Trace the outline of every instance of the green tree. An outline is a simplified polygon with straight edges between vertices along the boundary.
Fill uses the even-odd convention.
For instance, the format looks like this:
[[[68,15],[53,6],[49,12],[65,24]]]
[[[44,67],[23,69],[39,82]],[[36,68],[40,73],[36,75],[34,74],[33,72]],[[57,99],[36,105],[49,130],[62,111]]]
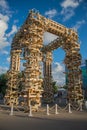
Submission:
[[[6,92],[7,84],[7,74],[5,73],[3,74],[1,74],[0,77],[0,93],[4,94],[2,95],[4,96]]]
[[[54,94],[58,92],[58,86],[57,86],[55,81],[52,82],[53,90]]]
[[[64,89],[68,89],[68,85],[64,85],[63,87]]]

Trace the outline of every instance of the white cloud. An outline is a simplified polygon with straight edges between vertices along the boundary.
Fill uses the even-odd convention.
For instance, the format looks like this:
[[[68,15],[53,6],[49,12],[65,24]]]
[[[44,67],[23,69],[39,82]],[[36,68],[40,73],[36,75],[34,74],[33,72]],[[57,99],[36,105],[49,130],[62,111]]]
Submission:
[[[0,50],[9,45],[8,40],[7,42],[6,32],[8,28],[8,24],[9,18],[7,15],[4,15],[0,14]]]
[[[75,15],[73,14],[75,14],[73,10],[69,8],[65,9],[64,8],[61,12],[61,15],[64,15],[63,20],[64,21],[68,20],[69,19],[73,16]]]
[[[55,35],[47,32],[45,32],[43,38],[44,36],[44,45],[46,45],[57,38],[58,36]]]
[[[4,9],[8,9],[9,7],[7,2],[5,1],[7,0],[0,0],[0,8]]]
[[[7,61],[10,62],[10,57],[9,58],[8,56]]]
[[[0,66],[0,74],[5,73],[7,72],[8,68],[6,67],[4,67]]]
[[[86,23],[86,21],[84,20],[80,20],[82,21],[77,21],[76,25],[74,25],[73,29],[77,31],[82,25]]]
[[[0,12],[0,20],[4,20],[2,21],[7,22],[9,21],[9,17],[6,15],[2,15]]]
[[[49,16],[47,17],[50,18],[50,19],[56,16],[57,14],[57,10],[55,9],[53,9],[45,12],[45,16]]]
[[[7,52],[3,50],[4,48],[10,45],[9,42],[10,38],[9,37],[15,33],[16,31],[17,33],[17,26],[15,25],[12,26],[12,30],[7,34],[6,32],[8,29],[9,25],[8,21],[9,23],[9,16],[8,15],[4,15],[0,13],[0,47],[1,53],[5,54],[4,53],[6,54]]]
[[[56,81],[56,83],[60,86],[64,85],[65,83],[65,76],[64,71],[65,73],[65,68],[64,64],[57,62],[53,62],[52,65],[52,76],[54,81]],[[43,62],[41,65],[41,71],[42,75],[41,75],[44,79],[43,74]]]
[[[17,32],[17,27],[18,26],[14,25],[13,24],[11,32],[10,31],[7,35],[7,37],[9,37],[15,33]]]
[[[71,17],[75,15],[75,8],[76,8],[80,5],[83,0],[64,0],[61,4],[62,9],[61,14],[61,15],[65,16],[63,17],[63,21],[69,20]]]
[[[19,22],[18,18],[17,20],[16,18],[14,21],[14,24]]]
[[[10,16],[12,12],[9,10],[9,6],[7,0],[0,0],[0,12],[3,14],[8,14]]]
[[[0,52],[3,54],[7,54],[5,55],[9,54],[9,52],[5,50],[0,50]]]
[[[61,5],[63,8],[67,8],[70,7],[75,8],[79,5],[79,1],[77,0],[64,0],[61,4]]]
[[[63,64],[56,62],[54,62],[52,68],[52,72],[54,81],[56,81],[58,85],[62,85],[61,86],[65,84],[65,74],[62,72],[65,72],[65,69]]]

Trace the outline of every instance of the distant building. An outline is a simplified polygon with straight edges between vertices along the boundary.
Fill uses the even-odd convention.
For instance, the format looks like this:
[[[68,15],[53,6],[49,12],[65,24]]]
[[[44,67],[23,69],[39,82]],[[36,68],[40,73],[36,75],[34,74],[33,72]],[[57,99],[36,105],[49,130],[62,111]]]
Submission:
[[[81,64],[82,76],[82,87],[83,89],[87,89],[87,60],[86,60]]]

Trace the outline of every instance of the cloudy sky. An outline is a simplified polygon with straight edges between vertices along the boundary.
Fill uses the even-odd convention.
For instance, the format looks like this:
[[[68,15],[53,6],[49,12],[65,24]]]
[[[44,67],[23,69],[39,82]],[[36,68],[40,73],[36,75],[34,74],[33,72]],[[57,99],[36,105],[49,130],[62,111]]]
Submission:
[[[80,50],[82,57],[83,60],[87,58],[87,1],[85,0],[0,0],[0,74],[5,72],[9,69],[10,59],[10,48],[12,39],[14,35],[23,23],[25,20],[28,14],[29,10],[34,8],[40,12],[44,16],[62,24],[69,28],[73,28],[78,32],[79,38],[79,43],[81,46],[81,50]],[[53,76],[56,81],[60,84],[63,84],[65,80],[65,76],[63,72],[65,71],[63,61],[65,56],[65,52],[61,49],[58,49],[53,52]],[[56,36],[48,33],[47,31],[44,35],[44,44],[47,44],[53,40],[56,39]]]

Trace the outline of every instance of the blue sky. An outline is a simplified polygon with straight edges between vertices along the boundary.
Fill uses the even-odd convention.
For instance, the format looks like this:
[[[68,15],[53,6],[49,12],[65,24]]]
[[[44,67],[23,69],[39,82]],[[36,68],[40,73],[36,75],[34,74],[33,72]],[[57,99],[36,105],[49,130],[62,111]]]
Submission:
[[[30,9],[34,8],[40,12],[40,14],[44,15],[44,16],[62,24],[69,28],[73,28],[77,30],[79,37],[79,43],[81,46],[81,50],[80,50],[82,57],[83,61],[85,59],[87,59],[87,1],[85,0],[0,0],[0,73],[2,73],[9,69],[10,59],[10,48],[12,39],[14,35],[23,23],[25,20],[27,16]],[[64,83],[64,73],[63,75],[64,67],[63,62],[65,54],[65,53],[62,49],[58,49],[53,52],[53,76],[56,81],[60,84]],[[44,35],[44,44],[47,44],[56,38],[56,36],[48,33],[46,32]]]

